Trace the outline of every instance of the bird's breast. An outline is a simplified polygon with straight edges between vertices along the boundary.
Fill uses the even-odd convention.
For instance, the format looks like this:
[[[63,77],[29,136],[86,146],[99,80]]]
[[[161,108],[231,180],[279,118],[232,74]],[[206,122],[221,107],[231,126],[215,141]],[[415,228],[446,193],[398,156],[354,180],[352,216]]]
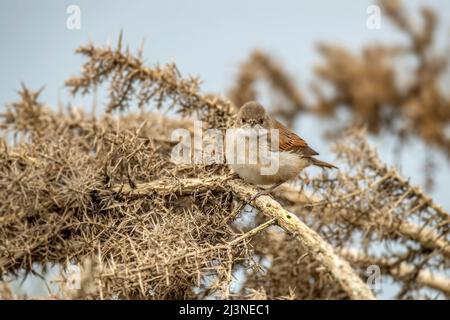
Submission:
[[[263,150],[260,150],[256,158],[257,159],[256,163],[249,161],[255,158],[245,157],[243,162],[233,163],[230,164],[231,168],[244,180],[254,184],[263,185],[273,184],[290,180],[294,178],[306,167],[310,165],[310,163],[307,158],[304,158],[300,155],[290,152],[280,152],[267,149]],[[250,152],[247,146],[246,151]]]

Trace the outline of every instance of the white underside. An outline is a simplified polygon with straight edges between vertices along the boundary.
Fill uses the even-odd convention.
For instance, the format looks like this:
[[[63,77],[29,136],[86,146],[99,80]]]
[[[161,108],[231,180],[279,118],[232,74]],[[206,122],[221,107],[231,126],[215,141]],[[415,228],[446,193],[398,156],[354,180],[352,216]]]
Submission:
[[[293,179],[306,167],[310,165],[310,161],[296,154],[288,152],[270,152],[269,157],[273,158],[265,159],[257,164],[230,164],[230,166],[240,177],[249,182],[254,184],[263,185],[276,184],[274,183],[282,182]],[[278,163],[278,165],[275,172],[268,170],[268,166],[260,163]],[[278,157],[278,162],[275,158]]]
[[[270,185],[290,180],[296,177],[303,169],[311,164],[310,160],[296,153],[286,152],[270,151],[267,143],[260,143],[256,146],[250,147],[242,138],[239,131],[233,131],[228,138],[232,139],[227,141],[230,145],[230,149],[234,151],[234,155],[227,155],[227,162],[232,169],[242,178],[248,182],[259,185]],[[243,152],[245,147],[245,152],[238,153],[238,149]],[[230,159],[234,159],[232,162]]]

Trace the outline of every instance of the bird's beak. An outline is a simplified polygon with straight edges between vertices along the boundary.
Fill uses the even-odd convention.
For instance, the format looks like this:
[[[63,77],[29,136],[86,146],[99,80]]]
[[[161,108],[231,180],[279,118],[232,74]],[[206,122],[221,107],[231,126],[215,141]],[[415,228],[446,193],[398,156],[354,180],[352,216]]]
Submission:
[[[248,121],[250,122],[249,123],[251,127],[255,127],[255,126],[257,123],[257,121],[253,119]]]

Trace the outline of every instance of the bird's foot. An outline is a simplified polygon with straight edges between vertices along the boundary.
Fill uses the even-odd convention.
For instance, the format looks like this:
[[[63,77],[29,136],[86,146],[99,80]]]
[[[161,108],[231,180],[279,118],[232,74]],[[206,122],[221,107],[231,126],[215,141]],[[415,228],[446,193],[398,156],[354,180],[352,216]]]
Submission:
[[[225,181],[237,179],[240,179],[240,176],[236,173],[232,173],[227,176],[226,177],[224,180]]]
[[[258,193],[251,197],[250,202],[254,201],[255,199],[263,195],[265,195],[269,194],[276,188],[283,183],[283,181],[281,182],[275,183],[274,185],[267,189],[262,190],[258,192]]]
[[[249,203],[253,202],[254,200],[263,195],[266,195],[271,193],[269,192],[273,191],[269,188],[270,189],[265,189],[258,192],[250,198]]]

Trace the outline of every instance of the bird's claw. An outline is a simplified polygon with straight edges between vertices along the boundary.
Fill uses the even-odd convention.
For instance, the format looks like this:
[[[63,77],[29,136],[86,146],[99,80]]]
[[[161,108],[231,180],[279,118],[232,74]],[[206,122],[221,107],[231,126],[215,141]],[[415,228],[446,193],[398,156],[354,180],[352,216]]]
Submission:
[[[235,179],[239,179],[241,177],[236,173],[232,173],[226,177],[224,181],[233,180]]]
[[[266,195],[270,193],[272,191],[268,189],[265,190],[262,190],[258,192],[250,198],[249,203],[253,202],[254,200],[263,195]]]

